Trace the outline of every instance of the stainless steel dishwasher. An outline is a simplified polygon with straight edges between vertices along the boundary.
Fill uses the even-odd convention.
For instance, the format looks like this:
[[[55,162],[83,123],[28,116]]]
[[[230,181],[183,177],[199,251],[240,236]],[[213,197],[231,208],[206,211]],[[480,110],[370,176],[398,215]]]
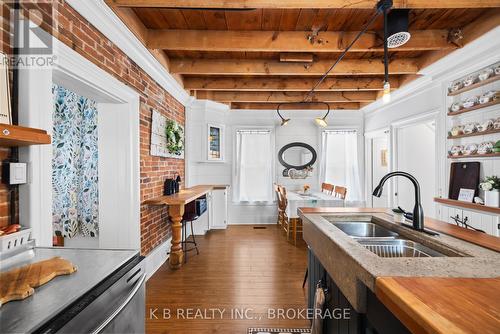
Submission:
[[[57,256],[67,259],[77,266],[78,270],[70,275],[59,276],[36,289],[33,295],[23,300],[9,302],[0,307],[0,333],[141,333],[145,333],[145,281],[146,277],[144,257],[140,256],[137,250],[84,249],[29,247],[10,254],[0,254],[0,269],[4,271]]]

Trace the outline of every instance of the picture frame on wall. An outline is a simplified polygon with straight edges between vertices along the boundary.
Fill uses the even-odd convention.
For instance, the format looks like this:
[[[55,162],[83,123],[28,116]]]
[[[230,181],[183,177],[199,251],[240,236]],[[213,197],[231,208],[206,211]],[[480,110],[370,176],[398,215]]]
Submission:
[[[10,89],[9,72],[8,63],[8,59],[6,54],[0,52],[0,123],[12,125],[12,117],[11,102]]]
[[[207,161],[224,161],[224,126],[220,125],[212,124],[207,124]]]

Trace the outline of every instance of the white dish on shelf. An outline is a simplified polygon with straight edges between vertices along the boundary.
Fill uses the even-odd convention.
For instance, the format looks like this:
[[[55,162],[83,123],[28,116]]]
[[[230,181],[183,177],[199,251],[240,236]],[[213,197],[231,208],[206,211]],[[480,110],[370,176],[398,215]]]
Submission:
[[[450,111],[455,112],[456,112],[460,110],[462,106],[460,102],[456,102],[452,104],[450,108]]]
[[[477,127],[479,132],[484,132],[490,130],[492,127],[493,129],[494,121],[493,119],[490,119],[485,121]]]
[[[479,124],[480,123],[475,122],[471,122],[471,123],[466,124],[463,131],[465,135],[466,134],[471,134],[477,132]]]
[[[477,104],[479,101],[478,97],[476,96],[468,98],[462,104],[464,108],[470,108]]]
[[[480,154],[488,154],[492,152],[495,142],[488,141],[480,144],[477,153]]]
[[[491,68],[487,68],[483,70],[479,73],[479,80],[482,81],[489,79],[493,74],[494,72],[495,71]]]
[[[478,151],[478,147],[477,144],[470,144],[466,145],[464,150],[463,153],[465,155],[470,155],[474,154]]]

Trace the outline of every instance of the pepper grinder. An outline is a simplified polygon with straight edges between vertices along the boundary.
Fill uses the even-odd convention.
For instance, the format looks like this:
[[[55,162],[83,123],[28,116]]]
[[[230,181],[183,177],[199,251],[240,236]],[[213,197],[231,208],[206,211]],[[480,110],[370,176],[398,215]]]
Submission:
[[[178,193],[180,189],[181,178],[179,174],[178,174],[175,180],[175,192]]]

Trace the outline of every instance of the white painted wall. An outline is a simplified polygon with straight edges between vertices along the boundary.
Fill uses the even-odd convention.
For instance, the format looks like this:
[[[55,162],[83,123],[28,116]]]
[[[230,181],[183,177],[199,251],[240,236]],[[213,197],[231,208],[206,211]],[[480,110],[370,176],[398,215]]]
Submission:
[[[436,180],[435,126],[433,121],[424,121],[397,129],[397,149],[396,153],[397,159],[396,163],[397,165],[396,169],[407,172],[416,177],[420,185],[422,205],[426,216],[435,218],[435,204],[433,200],[435,194]],[[415,203],[414,188],[410,181],[404,178],[395,178],[397,197],[396,204],[407,211],[412,211]]]
[[[286,127],[279,126],[280,122],[275,110],[234,110],[230,111],[218,104],[207,101],[198,101],[186,109],[187,129],[186,175],[187,187],[199,184],[231,184],[231,180],[233,164],[233,147],[235,130],[242,127],[275,127],[275,181],[291,189],[298,189],[307,183],[314,189],[319,189],[320,143],[320,134],[321,130],[314,122],[315,117],[324,115],[324,111],[303,110],[283,112],[286,117],[292,119]],[[283,167],[279,163],[277,157],[278,151],[285,145],[292,142],[304,142],[312,146],[318,152],[318,158],[311,176],[304,180],[294,180],[282,176]],[[276,204],[245,204],[232,202],[231,189],[229,189],[229,224],[274,224],[276,220]],[[225,162],[208,162],[204,161],[206,153],[206,122],[225,125]],[[328,120],[331,128],[350,128],[355,129],[362,133],[363,125],[362,113],[354,111],[338,111],[330,114]],[[359,147],[361,166],[363,166],[363,146],[361,134]]]

